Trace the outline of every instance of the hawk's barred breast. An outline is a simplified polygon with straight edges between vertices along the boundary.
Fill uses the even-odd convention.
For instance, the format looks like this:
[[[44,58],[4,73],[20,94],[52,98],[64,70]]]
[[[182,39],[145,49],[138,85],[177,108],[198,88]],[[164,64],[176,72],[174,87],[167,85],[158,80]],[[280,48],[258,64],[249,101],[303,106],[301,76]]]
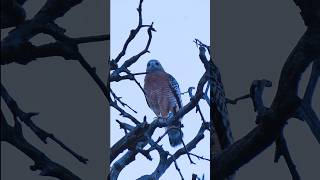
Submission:
[[[172,111],[174,107],[179,108],[181,104],[181,98],[177,100],[177,97],[180,97],[180,93],[179,86],[177,85],[174,87],[170,87],[172,86],[172,82],[170,82],[170,76],[173,78],[172,76],[162,71],[155,71],[157,72],[148,73],[145,78],[144,91],[145,89],[146,97],[147,101],[150,107],[155,113],[158,116],[160,116],[160,112],[162,117],[166,117],[170,110],[171,111]],[[175,95],[178,91],[179,95]]]

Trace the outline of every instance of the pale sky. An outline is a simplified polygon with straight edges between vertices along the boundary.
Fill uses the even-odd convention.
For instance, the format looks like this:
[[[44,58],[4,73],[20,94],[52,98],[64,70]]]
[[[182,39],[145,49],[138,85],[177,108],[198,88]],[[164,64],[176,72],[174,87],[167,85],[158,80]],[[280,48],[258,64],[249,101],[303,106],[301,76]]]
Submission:
[[[150,0],[145,0],[142,6],[143,24],[150,24],[154,21],[154,27],[158,32],[153,32],[153,36],[150,48],[150,53],[141,57],[137,63],[130,67],[131,72],[145,72],[147,62],[151,59],[156,59],[160,61],[165,70],[176,78],[180,85],[181,92],[185,91],[192,86],[196,87],[197,83],[204,72],[204,69],[198,56],[199,52],[193,41],[196,38],[209,45],[210,41],[210,0],[204,0],[197,1],[191,0],[178,0],[174,1],[164,0],[160,1]],[[138,14],[136,10],[140,0],[111,0],[111,58],[115,58],[122,48],[125,41],[129,34],[130,30],[137,26],[138,18]],[[146,114],[148,123],[152,121],[155,115],[148,106],[145,100],[143,93],[133,81],[123,81],[119,83],[112,83],[111,87],[118,96],[123,97],[122,100],[139,112],[136,114],[127,109],[125,110],[141,121]],[[129,179],[136,179],[144,175],[152,173],[158,165],[159,158],[156,150],[151,153],[153,160],[149,161],[143,156],[139,154],[134,162],[123,169],[118,179],[120,180]],[[191,164],[186,155],[185,155],[176,160],[185,179],[191,179],[192,173],[195,173],[200,176],[205,175],[205,179],[209,178],[210,162],[191,157],[196,165]],[[194,109],[182,119],[184,126],[183,130],[185,144],[191,141],[198,131],[201,125],[201,120],[199,114],[196,114]],[[145,27],[128,48],[127,53],[120,63],[139,52],[145,47],[148,37]],[[131,123],[130,120],[120,117],[117,111],[111,108],[111,146],[124,135],[123,130],[119,130],[119,126],[114,119],[120,119],[122,122]],[[209,132],[205,132],[205,137],[192,152],[192,153],[209,158],[210,144]],[[173,163],[166,172],[160,179],[181,179]],[[171,149],[167,135],[160,143],[167,150],[171,153],[173,153],[183,146]],[[209,107],[203,100],[199,103],[207,121],[209,121]],[[163,128],[155,131],[152,139],[156,139],[165,132]],[[184,105],[189,102],[189,97],[187,94],[182,96]],[[137,77],[139,82],[143,85],[144,75]]]

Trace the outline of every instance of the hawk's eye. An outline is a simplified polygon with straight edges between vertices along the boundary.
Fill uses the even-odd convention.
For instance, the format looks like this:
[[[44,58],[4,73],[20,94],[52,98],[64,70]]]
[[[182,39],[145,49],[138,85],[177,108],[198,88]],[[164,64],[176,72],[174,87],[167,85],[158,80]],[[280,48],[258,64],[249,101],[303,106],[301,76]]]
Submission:
[[[158,62],[155,63],[158,67],[159,63]]]
[[[147,65],[149,68],[150,64],[150,63],[148,63]]]

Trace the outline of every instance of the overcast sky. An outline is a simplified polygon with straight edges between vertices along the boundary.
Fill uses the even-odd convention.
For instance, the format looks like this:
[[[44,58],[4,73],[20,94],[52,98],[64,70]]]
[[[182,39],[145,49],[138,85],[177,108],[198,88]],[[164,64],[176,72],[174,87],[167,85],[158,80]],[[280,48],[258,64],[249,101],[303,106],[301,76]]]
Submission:
[[[198,57],[198,50],[193,41],[195,37],[210,45],[210,0],[195,1],[189,0],[179,0],[173,1],[165,0],[161,1],[149,0],[145,0],[142,6],[143,24],[150,24],[154,21],[154,28],[158,31],[153,33],[153,36],[150,48],[150,53],[141,57],[137,63],[130,67],[131,72],[145,72],[147,62],[151,59],[156,59],[160,61],[166,72],[174,76],[179,83],[182,93],[192,86],[196,86],[200,78],[205,71]],[[137,9],[139,0],[111,0],[111,58],[115,58],[120,51],[131,29],[137,27],[138,17]],[[123,81],[119,83],[112,83],[111,87],[117,95],[123,97],[123,100],[137,110],[139,114],[134,114],[131,110],[126,110],[141,120],[146,114],[148,123],[152,121],[155,115],[148,106],[142,92],[134,82],[130,81]],[[152,173],[158,165],[159,158],[157,151],[152,152],[153,161],[149,161],[145,157],[138,155],[135,161],[126,167],[119,176],[119,179],[135,179],[143,175]],[[196,165],[191,165],[186,155],[177,160],[182,173],[186,179],[190,179],[193,172],[200,176],[205,175],[206,179],[209,177],[210,166],[208,161],[199,160],[192,156],[192,158]],[[195,108],[183,118],[183,123],[184,141],[187,143],[195,136],[201,125],[201,121],[199,115],[195,113]],[[132,56],[136,54],[144,48],[148,38],[146,29],[142,29],[140,33],[129,47],[125,56],[120,63]],[[119,116],[117,111],[111,108],[111,146],[124,135],[123,130],[119,130],[119,125],[115,122],[115,118],[128,123],[131,122]],[[205,137],[192,152],[209,158],[209,132],[206,132]],[[181,179],[173,164],[160,179]],[[167,150],[173,153],[182,146],[171,148],[167,136],[159,143]],[[209,108],[203,100],[200,104],[206,120],[209,120]],[[153,138],[156,139],[164,133],[164,129],[158,129],[154,134]],[[189,102],[189,98],[187,94],[182,96],[184,105]],[[143,85],[144,75],[138,77],[138,81]]]

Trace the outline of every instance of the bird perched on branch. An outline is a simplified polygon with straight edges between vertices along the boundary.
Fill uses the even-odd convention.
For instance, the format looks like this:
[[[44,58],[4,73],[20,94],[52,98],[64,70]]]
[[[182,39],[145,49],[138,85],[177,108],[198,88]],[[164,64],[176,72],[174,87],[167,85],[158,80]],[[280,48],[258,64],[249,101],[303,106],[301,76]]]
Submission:
[[[175,78],[166,72],[165,71],[159,61],[153,59],[148,62],[146,69],[147,73],[144,80],[144,88],[146,99],[148,105],[156,115],[157,117],[166,118],[170,115],[175,113],[182,107],[182,103],[180,90],[179,85]],[[165,127],[168,133],[170,145],[174,147],[182,143],[183,134],[179,126],[181,119],[177,122],[173,122],[171,126]]]

